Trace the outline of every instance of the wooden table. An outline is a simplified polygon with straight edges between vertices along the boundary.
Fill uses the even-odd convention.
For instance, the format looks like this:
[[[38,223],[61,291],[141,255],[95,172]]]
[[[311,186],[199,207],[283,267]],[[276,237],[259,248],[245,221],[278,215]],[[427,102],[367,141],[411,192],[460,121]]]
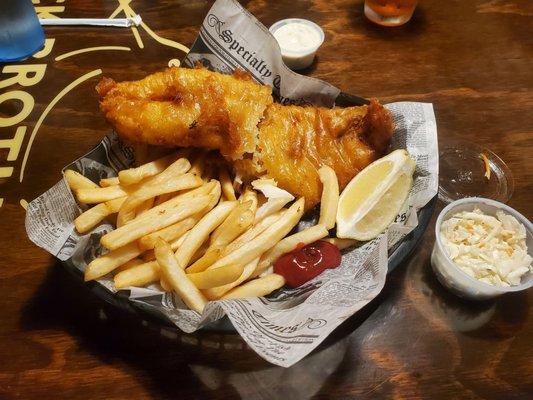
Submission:
[[[192,0],[131,1],[129,8],[140,14],[153,33],[174,42],[159,43],[146,29],[90,28],[46,28],[49,47],[36,58],[4,67],[1,84],[23,65],[31,66],[27,86],[9,83],[0,106],[0,147],[12,146],[0,150],[0,242],[2,258],[0,273],[0,397],[4,399],[95,398],[121,399],[274,398],[408,398],[523,399],[533,394],[533,350],[530,343],[533,326],[529,303],[533,302],[533,291],[506,296],[493,301],[474,303],[459,300],[441,287],[430,269],[429,257],[434,239],[432,222],[416,252],[390,276],[382,295],[333,333],[319,349],[290,369],[273,367],[246,348],[236,334],[203,333],[165,337],[152,326],[144,326],[104,304],[79,283],[73,280],[56,260],[27,240],[24,227],[24,205],[58,181],[62,167],[95,145],[109,129],[100,114],[94,90],[100,72],[120,80],[138,78],[166,66],[171,59],[180,59],[184,53],[176,48],[176,42],[190,47],[212,2]],[[440,145],[455,137],[484,144],[501,156],[514,173],[515,189],[509,204],[531,218],[533,214],[533,112],[533,7],[530,0],[421,1],[411,23],[391,30],[372,25],[362,14],[362,0],[258,1],[241,2],[267,26],[284,17],[304,17],[318,22],[326,31],[326,40],[318,55],[318,63],[305,73],[328,81],[348,92],[388,102],[402,100],[433,102],[437,114]],[[41,17],[98,17],[124,14],[117,1],[70,0],[65,2],[40,1]],[[97,46],[121,47],[72,55],[68,52]],[[77,84],[61,98],[56,95],[75,80]],[[120,1],[128,12],[128,1]]]

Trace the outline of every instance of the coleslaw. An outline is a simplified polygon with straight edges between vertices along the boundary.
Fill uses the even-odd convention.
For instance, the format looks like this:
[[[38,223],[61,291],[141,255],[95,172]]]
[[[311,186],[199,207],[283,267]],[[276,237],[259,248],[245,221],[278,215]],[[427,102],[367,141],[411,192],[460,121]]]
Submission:
[[[511,286],[520,284],[521,277],[531,270],[532,257],[527,253],[526,236],[526,229],[516,218],[501,211],[497,212],[495,217],[484,213],[477,208],[470,212],[466,211],[458,213],[442,223],[440,232],[443,243],[447,253],[454,263],[470,276],[484,283],[497,286]]]

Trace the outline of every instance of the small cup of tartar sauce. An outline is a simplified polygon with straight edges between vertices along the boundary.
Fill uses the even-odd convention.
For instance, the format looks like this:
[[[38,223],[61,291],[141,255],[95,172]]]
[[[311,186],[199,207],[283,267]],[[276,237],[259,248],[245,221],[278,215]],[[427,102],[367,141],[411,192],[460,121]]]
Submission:
[[[324,32],[318,25],[311,21],[297,18],[291,18],[278,21],[269,28],[279,45],[284,63],[291,69],[295,70],[304,69],[312,64],[317,50],[324,41]]]
[[[505,204],[487,198],[465,198],[453,202],[444,208],[437,219],[435,229],[435,242],[431,257],[431,265],[439,281],[446,287],[459,296],[479,300],[495,297],[505,293],[524,290],[533,286],[533,224],[524,216]]]

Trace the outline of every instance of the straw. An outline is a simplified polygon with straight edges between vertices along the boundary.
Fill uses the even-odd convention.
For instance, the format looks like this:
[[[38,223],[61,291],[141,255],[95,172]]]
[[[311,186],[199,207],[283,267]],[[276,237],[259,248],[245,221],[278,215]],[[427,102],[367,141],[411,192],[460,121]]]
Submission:
[[[119,18],[113,19],[105,18],[101,19],[91,18],[72,18],[50,19],[39,19],[41,26],[74,26],[78,25],[99,26],[124,27],[139,26],[142,21],[140,15],[135,15],[134,17],[126,18]]]

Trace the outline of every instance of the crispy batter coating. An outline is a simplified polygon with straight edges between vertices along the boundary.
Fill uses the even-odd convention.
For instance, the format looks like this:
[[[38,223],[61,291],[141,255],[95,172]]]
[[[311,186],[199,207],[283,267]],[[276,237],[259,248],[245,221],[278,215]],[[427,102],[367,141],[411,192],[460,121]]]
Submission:
[[[319,179],[318,170],[322,165],[327,165],[334,169],[337,175],[340,187],[344,188],[354,176],[386,150],[392,133],[392,121],[389,113],[375,100],[368,106],[330,109],[314,107],[286,106],[273,104],[267,108],[265,119],[260,124],[260,131],[258,151],[263,169],[278,182],[279,186],[289,191],[297,197],[305,196],[307,209],[320,201],[322,184]]]
[[[241,72],[225,75],[203,69],[170,68],[163,72],[153,74],[139,81],[117,83],[105,77],[97,87],[105,117],[121,136],[129,140],[158,145],[218,149],[225,158],[232,163],[237,173],[247,179],[267,175],[277,180],[279,185],[296,196],[305,196],[307,209],[319,203],[322,189],[317,170],[323,165],[328,165],[336,171],[341,189],[362,169],[386,151],[393,132],[393,122],[389,112],[373,99],[368,106],[326,109],[318,107],[285,106],[273,103],[270,87],[257,84],[247,75]]]
[[[237,159],[247,152],[252,153],[256,148],[258,133],[257,126],[268,104],[272,103],[271,88],[257,84],[247,75],[243,73],[228,75],[211,72],[206,69],[168,68],[167,70],[150,75],[139,81],[117,83],[108,78],[103,78],[96,88],[101,98],[100,106],[107,120],[121,136],[129,140],[156,145],[219,149],[224,156],[230,159]]]

